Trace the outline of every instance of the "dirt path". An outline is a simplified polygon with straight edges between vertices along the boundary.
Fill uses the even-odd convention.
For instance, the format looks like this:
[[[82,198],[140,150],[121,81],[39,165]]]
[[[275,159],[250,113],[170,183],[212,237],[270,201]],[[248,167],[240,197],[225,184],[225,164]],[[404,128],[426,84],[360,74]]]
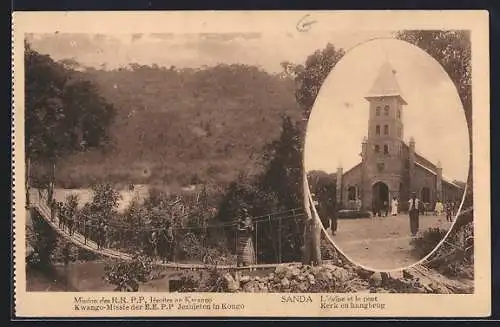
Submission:
[[[361,265],[375,269],[388,270],[406,267],[418,261],[412,254],[411,238],[409,227],[409,219],[407,215],[370,218],[358,219],[339,219],[337,232],[333,239],[338,247],[352,260]],[[431,227],[438,227],[447,229],[451,226],[451,222],[446,222],[445,216],[432,216],[420,216],[420,233]]]

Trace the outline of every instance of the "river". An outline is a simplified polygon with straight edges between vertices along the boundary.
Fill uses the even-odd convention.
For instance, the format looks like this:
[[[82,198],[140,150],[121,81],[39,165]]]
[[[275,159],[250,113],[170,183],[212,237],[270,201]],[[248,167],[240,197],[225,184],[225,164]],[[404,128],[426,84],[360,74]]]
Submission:
[[[142,202],[148,195],[151,187],[148,185],[135,185],[133,192],[127,189],[118,191],[121,197],[119,201],[117,210],[122,213],[129,205],[132,200],[136,197]],[[78,189],[71,189],[55,188],[54,193],[54,198],[58,201],[64,202],[67,196],[71,194],[75,194],[78,195],[79,201],[79,208],[83,207],[84,204],[92,201],[92,191],[90,188]]]
[[[27,269],[26,274],[27,281],[26,288],[28,292],[58,292],[109,292],[114,291],[115,286],[108,283],[103,279],[104,274],[105,262],[100,261],[77,262],[69,263],[66,268],[64,264],[56,263],[52,265],[52,271],[46,272],[41,272],[37,270]],[[168,269],[164,271],[165,275],[161,278],[140,284],[140,291],[149,292],[169,292],[169,280],[173,278],[177,279],[181,272],[173,269]]]

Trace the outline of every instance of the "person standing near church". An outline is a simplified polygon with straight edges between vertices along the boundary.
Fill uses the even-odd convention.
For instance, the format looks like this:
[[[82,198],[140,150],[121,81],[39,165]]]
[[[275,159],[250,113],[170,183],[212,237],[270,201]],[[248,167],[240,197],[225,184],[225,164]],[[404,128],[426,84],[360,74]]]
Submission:
[[[398,213],[398,201],[396,197],[394,196],[391,202],[391,214],[392,216],[396,216]]]
[[[410,226],[410,230],[413,237],[415,237],[418,231],[419,227],[419,200],[416,196],[416,192],[413,192],[409,201],[409,210]]]
[[[453,217],[453,204],[450,199],[446,203],[445,208],[446,212],[446,216],[447,222],[452,222],[453,220],[452,215]]]

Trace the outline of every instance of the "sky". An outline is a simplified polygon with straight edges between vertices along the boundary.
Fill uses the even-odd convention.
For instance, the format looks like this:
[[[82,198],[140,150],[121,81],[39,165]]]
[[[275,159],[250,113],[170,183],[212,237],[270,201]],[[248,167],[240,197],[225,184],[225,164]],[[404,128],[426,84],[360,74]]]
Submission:
[[[404,98],[408,104],[403,109],[404,139],[406,143],[413,136],[416,143],[416,151],[434,163],[441,162],[444,176],[448,179],[467,181],[469,153],[468,131],[465,117],[458,94],[451,80],[439,63],[422,50],[405,42],[394,40],[373,40],[353,48],[339,61],[322,86],[312,110],[307,129],[305,152],[305,162],[306,170],[323,170],[330,173],[335,171],[340,164],[345,172],[360,162],[361,143],[368,130],[369,103],[364,99],[372,85],[383,62],[389,62],[396,71],[396,76]]]
[[[282,71],[280,64],[283,60],[295,63],[304,63],[307,57],[317,49],[322,49],[329,42],[340,48],[347,49],[364,40],[379,36],[389,36],[392,32],[388,31],[334,32],[316,31],[312,30],[306,33],[296,32],[264,33],[187,34],[114,34],[110,35],[94,34],[56,33],[50,34],[31,34],[26,37],[36,51],[51,55],[55,60],[66,59],[73,59],[85,66],[100,68],[104,63],[107,70],[127,65],[133,62],[148,65],[154,64],[167,67],[174,66],[178,68],[212,66],[221,63],[239,63],[257,66],[271,73],[277,73]]]

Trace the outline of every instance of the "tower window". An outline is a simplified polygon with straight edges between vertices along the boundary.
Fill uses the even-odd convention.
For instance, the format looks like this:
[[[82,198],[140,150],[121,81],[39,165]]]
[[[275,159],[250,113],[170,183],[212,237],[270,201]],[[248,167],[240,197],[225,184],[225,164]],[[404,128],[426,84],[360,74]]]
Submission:
[[[401,111],[399,108],[397,111],[397,118],[400,119],[401,117]]]
[[[385,155],[389,154],[388,145],[384,145],[384,154],[387,154]]]
[[[384,135],[388,135],[389,134],[389,130],[388,125],[384,125]]]
[[[374,147],[375,153],[379,153],[380,151],[379,145],[375,145],[375,149]]]
[[[380,126],[378,125],[376,125],[376,135],[380,135]]]
[[[377,106],[376,109],[376,116],[380,116],[381,107],[379,106]]]
[[[401,128],[398,128],[397,133],[398,137],[401,137]]]
[[[389,115],[389,107],[387,104],[384,108],[384,115],[387,116]]]

